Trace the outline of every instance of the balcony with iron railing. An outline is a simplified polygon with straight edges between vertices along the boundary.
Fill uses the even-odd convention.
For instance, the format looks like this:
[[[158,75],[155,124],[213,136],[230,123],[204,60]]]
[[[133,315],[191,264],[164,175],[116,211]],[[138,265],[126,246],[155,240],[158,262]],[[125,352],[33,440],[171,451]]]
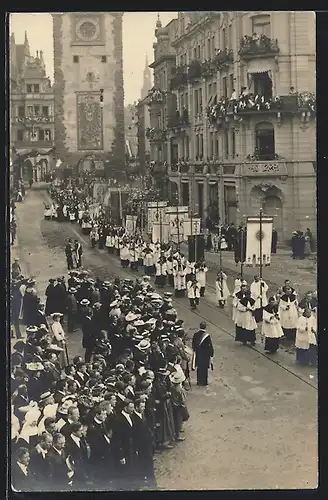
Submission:
[[[14,116],[16,117],[12,117],[12,122],[15,123],[21,123],[27,126],[30,125],[45,123],[45,124],[54,122],[54,116],[51,115],[47,116],[43,115],[37,116],[38,115],[34,115],[32,116],[28,116],[20,117]]]
[[[241,59],[248,60],[254,58],[268,57],[277,55],[280,51],[277,39],[272,39],[263,34],[259,36],[255,33],[251,36],[246,35],[241,38],[240,44],[239,55]]]
[[[161,104],[165,102],[165,100],[166,92],[160,89],[153,87],[153,88],[149,90],[147,97],[150,105],[153,104]]]
[[[164,142],[166,139],[166,131],[160,128],[156,128],[152,127],[153,128],[147,128],[145,134],[146,132],[146,136],[150,141],[151,142]]]
[[[52,148],[53,144],[53,140],[30,140],[24,139],[26,140],[17,140],[13,141],[13,144],[16,149],[35,148]]]
[[[235,99],[222,98],[214,105],[208,107],[206,112],[209,122],[213,125],[217,124],[220,120],[226,120],[230,117],[239,116],[241,117],[249,115],[274,113],[280,118],[281,114],[299,114],[303,115],[309,113],[312,117],[316,112],[316,98],[313,93],[305,92],[295,93],[293,95],[277,96],[269,98],[262,95],[258,95],[252,94],[242,95]]]
[[[174,68],[172,68],[173,74],[173,75],[170,82],[170,90],[176,90],[187,85],[188,83],[188,78],[187,67],[183,65],[181,65]]]
[[[188,67],[188,71],[187,73],[189,82],[195,81],[199,81],[202,77],[202,65],[200,61],[196,59],[193,59]]]

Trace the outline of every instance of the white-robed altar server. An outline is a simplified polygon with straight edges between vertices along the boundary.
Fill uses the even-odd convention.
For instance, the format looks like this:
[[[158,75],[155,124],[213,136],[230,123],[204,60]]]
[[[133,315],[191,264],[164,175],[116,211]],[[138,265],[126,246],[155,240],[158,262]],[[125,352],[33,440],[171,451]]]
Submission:
[[[125,268],[129,267],[130,263],[130,253],[127,241],[126,240],[122,240],[122,242],[120,246],[120,257],[121,265],[124,269]]]
[[[147,243],[146,247],[144,248],[142,252],[143,260],[144,271],[146,275],[151,276],[154,274],[154,254],[153,250],[149,244]]]
[[[130,268],[137,271],[138,269],[138,261],[139,255],[136,242],[134,241],[130,241],[128,248],[129,246],[130,264]]]
[[[186,272],[185,268],[181,262],[179,262],[174,266],[173,273],[173,283],[176,297],[180,297],[185,295],[185,291],[187,286],[186,281]]]
[[[306,308],[298,319],[297,324],[295,344],[296,350],[296,363],[303,365],[308,365],[317,366],[317,321],[310,308]]]
[[[191,262],[188,260],[187,259],[185,264],[186,268],[186,276],[187,282],[190,279],[191,275],[195,274],[195,262]]]
[[[166,260],[164,256],[161,256],[155,265],[155,283],[158,287],[163,288],[165,287],[167,276],[167,267]]]
[[[267,305],[263,309],[263,320],[261,329],[261,333],[262,339],[265,338],[264,350],[272,354],[276,353],[279,347],[279,343],[280,339],[283,335],[283,331],[280,322],[279,310],[278,303],[275,297],[270,297]]]
[[[284,334],[284,335],[289,342],[295,342],[297,324],[298,318],[298,304],[296,296],[290,286],[284,286],[284,293],[280,296],[279,307],[279,313],[281,324]]]
[[[247,286],[247,281],[243,280],[242,279],[237,277],[235,280],[234,290],[232,294],[233,299],[232,302],[232,319],[235,324],[236,324],[237,310],[237,306],[239,298],[243,296]],[[241,291],[243,291],[243,295],[240,294]]]
[[[187,283],[187,294],[190,302],[190,306],[192,310],[196,309],[197,305],[199,305],[200,295],[200,286],[198,282],[197,281],[196,276],[195,274],[191,274],[189,279]]]
[[[216,298],[220,307],[224,308],[226,301],[230,295],[230,292],[227,283],[227,275],[222,271],[217,272],[217,277],[215,285],[216,287]]]
[[[265,308],[268,303],[267,294],[268,286],[263,279],[258,276],[254,276],[254,281],[251,283],[250,288],[252,298],[255,300],[255,307],[254,316],[257,323],[260,323],[262,320],[262,311],[264,306]]]
[[[255,332],[257,325],[254,316],[255,305],[255,301],[256,300],[252,299],[250,290],[243,286],[242,285],[241,291],[236,294],[238,301],[236,308],[237,311],[236,316],[236,332],[235,341],[242,342],[245,346],[249,341],[253,345],[255,345],[256,339],[256,332]]]
[[[196,278],[200,286],[200,297],[204,297],[206,286],[206,274],[207,276],[208,269],[205,264],[203,261],[196,265],[195,270],[196,274]]]

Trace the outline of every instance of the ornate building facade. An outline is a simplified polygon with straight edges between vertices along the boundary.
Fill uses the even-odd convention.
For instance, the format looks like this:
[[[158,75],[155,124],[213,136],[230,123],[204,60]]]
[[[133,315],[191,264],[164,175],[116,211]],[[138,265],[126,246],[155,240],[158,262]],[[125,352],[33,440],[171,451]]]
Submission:
[[[256,214],[262,206],[266,214],[273,216],[280,240],[289,239],[293,230],[310,228],[314,233],[316,226],[316,176],[314,168],[316,156],[315,89],[315,15],[311,12],[257,12],[180,12],[175,23],[176,29],[171,45],[176,54],[176,67],[170,79],[170,88],[177,98],[177,113],[175,123],[169,124],[166,130],[170,143],[167,160],[170,183],[175,184],[181,204],[190,204],[193,210],[204,217],[208,215],[223,222],[239,223],[243,216]],[[155,64],[159,57],[155,52]]]
[[[57,156],[67,165],[83,170],[97,169],[109,175],[115,171],[123,170],[125,164],[124,115],[123,69],[122,62],[122,13],[118,12],[75,13],[53,14],[54,62],[55,96],[55,123]]]
[[[137,156],[138,142],[137,115],[137,104],[135,103],[129,105],[125,107],[124,111],[125,121],[124,119],[125,125],[125,149],[127,161],[135,161]]]
[[[36,56],[31,55],[27,34],[26,32],[24,44],[16,44],[14,34],[11,35],[10,44],[10,134],[11,157],[16,178],[32,178],[36,181],[40,181],[54,166],[53,148],[55,139],[54,134],[54,93],[49,79],[47,75],[42,50],[36,52]]]

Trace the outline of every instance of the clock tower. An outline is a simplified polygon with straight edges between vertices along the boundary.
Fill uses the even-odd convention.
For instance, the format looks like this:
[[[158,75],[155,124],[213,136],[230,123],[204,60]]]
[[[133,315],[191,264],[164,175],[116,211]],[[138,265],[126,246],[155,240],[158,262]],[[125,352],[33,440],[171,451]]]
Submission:
[[[122,13],[116,12],[67,13],[53,14],[55,114],[56,156],[68,166],[88,170],[92,168],[105,169],[110,176],[110,169],[123,167],[125,159],[124,128],[124,102],[122,48]]]

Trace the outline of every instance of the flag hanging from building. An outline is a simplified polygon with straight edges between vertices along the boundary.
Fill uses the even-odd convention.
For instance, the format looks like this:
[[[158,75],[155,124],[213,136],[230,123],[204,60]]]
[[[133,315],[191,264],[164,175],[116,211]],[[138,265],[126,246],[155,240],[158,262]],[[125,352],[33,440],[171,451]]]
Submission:
[[[129,215],[127,215],[126,218],[125,225],[126,233],[129,234],[134,234],[136,231],[137,216]]]
[[[147,207],[148,210],[147,215],[147,220],[148,224],[147,231],[148,233],[152,234],[152,226],[154,222],[160,222],[164,223],[168,222],[166,217],[166,213],[167,201],[160,201],[156,202],[148,202]]]
[[[246,257],[245,264],[248,266],[261,266],[261,252],[262,254],[262,266],[268,266],[271,262],[271,246],[272,240],[273,218],[269,217],[263,215],[260,222],[260,217],[247,217],[247,230],[246,253]]]

